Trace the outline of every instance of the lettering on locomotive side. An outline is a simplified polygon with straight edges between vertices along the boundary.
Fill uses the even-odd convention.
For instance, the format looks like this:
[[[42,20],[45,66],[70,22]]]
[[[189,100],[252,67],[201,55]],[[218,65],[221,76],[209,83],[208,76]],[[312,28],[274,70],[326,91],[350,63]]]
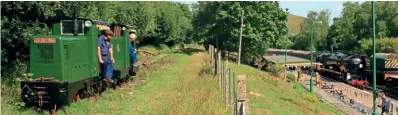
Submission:
[[[54,38],[35,38],[34,41],[34,43],[53,43],[51,44],[56,43],[56,39]]]
[[[97,25],[97,29],[100,30],[110,30],[110,28],[106,25]]]

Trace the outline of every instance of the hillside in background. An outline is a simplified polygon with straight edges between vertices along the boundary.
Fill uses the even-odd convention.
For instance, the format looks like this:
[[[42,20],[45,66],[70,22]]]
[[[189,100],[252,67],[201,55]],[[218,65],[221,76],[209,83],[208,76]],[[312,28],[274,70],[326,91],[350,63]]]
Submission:
[[[290,34],[298,34],[300,31],[300,24],[304,21],[305,17],[298,16],[290,14],[289,13],[288,20],[288,26]]]

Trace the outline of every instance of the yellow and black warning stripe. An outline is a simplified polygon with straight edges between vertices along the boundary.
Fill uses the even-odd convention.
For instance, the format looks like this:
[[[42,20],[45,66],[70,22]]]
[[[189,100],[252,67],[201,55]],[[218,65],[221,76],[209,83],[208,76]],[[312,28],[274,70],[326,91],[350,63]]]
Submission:
[[[398,68],[398,60],[386,60],[385,64],[385,68]]]

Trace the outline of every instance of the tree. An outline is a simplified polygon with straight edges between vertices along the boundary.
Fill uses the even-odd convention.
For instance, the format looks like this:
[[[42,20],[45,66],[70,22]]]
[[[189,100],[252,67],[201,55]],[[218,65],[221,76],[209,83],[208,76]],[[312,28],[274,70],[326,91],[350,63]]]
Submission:
[[[262,1],[248,2],[227,2],[223,1],[221,2],[199,2],[197,6],[196,15],[193,24],[196,31],[198,31],[195,36],[201,38],[207,44],[214,44],[219,49],[237,52],[238,46],[241,12],[243,10],[245,11],[244,20],[245,27],[243,31],[242,39],[242,57],[243,61],[251,61],[255,57],[262,56],[269,47],[282,47],[281,41],[284,41],[284,36],[286,36],[288,31],[286,22],[287,20],[287,13],[282,10],[277,4],[277,2],[266,2]]]

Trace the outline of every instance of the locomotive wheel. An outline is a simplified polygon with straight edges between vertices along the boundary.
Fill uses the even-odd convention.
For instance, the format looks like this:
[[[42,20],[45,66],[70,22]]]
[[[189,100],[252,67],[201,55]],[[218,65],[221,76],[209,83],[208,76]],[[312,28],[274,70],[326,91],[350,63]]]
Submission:
[[[360,88],[362,90],[364,90],[364,85],[361,85]]]
[[[82,93],[82,98],[86,98],[90,97],[90,95],[87,89],[84,89]]]
[[[100,81],[97,86],[97,92],[100,96],[102,94],[103,90],[103,88],[102,81]]]
[[[339,80],[342,82],[344,82],[344,75],[339,75]]]
[[[96,96],[96,92],[94,86],[93,86],[91,87],[90,88],[90,92],[91,96]]]

